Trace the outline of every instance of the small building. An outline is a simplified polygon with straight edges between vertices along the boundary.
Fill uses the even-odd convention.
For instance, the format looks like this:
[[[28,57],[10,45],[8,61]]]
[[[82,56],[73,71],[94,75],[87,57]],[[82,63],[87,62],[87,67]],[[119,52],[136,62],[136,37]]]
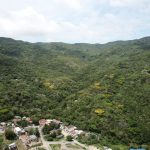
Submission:
[[[5,122],[1,122],[0,125],[4,127],[5,125],[6,127],[6,123]]]
[[[20,134],[19,138],[22,142],[23,143],[26,145],[30,143],[30,140],[28,135],[26,134],[28,133],[21,135]]]
[[[22,120],[26,120],[27,117],[24,116],[23,118],[22,116]]]
[[[29,138],[31,142],[37,142],[38,140],[37,136],[33,135],[30,135]]]
[[[54,119],[51,121],[57,124],[62,124],[62,122],[58,120]]]
[[[78,128],[72,125],[68,125],[70,126],[65,126],[65,131],[68,132],[68,133],[73,131],[77,129]]]
[[[60,127],[60,129],[63,129],[61,130],[65,129],[65,125],[63,124],[61,124]]]
[[[49,119],[46,119],[46,124],[50,124],[53,120]]]
[[[7,128],[8,127],[12,126],[12,122],[8,122],[7,124]]]
[[[16,119],[18,118],[14,118],[12,121],[16,126],[17,122],[21,121],[21,119],[20,118]]]
[[[79,135],[84,133],[84,131],[82,130],[75,130],[76,134]]]
[[[32,123],[32,119],[28,117],[26,119],[27,122]]]
[[[22,129],[21,132],[21,134],[25,134],[26,130],[25,132],[25,129]]]
[[[21,117],[20,116],[16,116],[13,118],[17,119],[21,119]]]
[[[81,130],[73,130],[69,132],[69,136],[70,135],[75,138],[79,136],[78,135],[82,134],[84,132]]]
[[[0,134],[3,134],[5,130],[4,127],[0,126]]]
[[[15,126],[14,131],[17,135],[20,135],[22,133],[22,129],[18,127],[16,127]]]
[[[17,150],[17,147],[15,143],[11,143],[13,144],[8,145],[8,149],[11,150]]]

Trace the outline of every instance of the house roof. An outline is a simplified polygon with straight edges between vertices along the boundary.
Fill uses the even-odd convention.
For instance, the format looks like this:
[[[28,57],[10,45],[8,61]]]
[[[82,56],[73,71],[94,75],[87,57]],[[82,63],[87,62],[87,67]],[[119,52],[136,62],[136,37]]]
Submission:
[[[32,119],[28,117],[27,116],[26,121],[31,122],[32,122]]]
[[[21,128],[17,127],[14,129],[16,132],[20,132],[21,130]]]
[[[14,143],[10,144],[9,143],[9,147],[14,148],[16,147],[16,144]]]
[[[48,124],[52,122],[54,120],[48,119],[46,121],[47,125]]]
[[[0,124],[3,126],[7,125],[6,124],[5,122],[1,122]]]
[[[74,130],[78,128],[72,125],[70,125],[65,127],[69,130]]]
[[[28,117],[23,116],[25,117],[22,117],[23,121],[24,120]]]
[[[17,119],[21,119],[21,117],[20,116],[16,116],[13,118]]]
[[[27,143],[29,140],[29,136],[26,134],[22,135],[18,138],[21,140],[23,141],[21,142]]]
[[[57,124],[61,124],[62,122],[58,120],[54,119],[53,118],[53,122],[55,122]]]
[[[29,138],[30,136],[30,140],[36,140],[38,138],[34,135],[30,135]]]

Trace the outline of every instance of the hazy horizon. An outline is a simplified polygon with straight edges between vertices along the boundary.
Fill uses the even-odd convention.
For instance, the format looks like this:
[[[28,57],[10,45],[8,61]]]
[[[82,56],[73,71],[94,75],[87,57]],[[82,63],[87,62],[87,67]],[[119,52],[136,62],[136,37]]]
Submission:
[[[88,0],[84,1],[80,0],[47,0],[43,1],[39,0],[21,0],[23,1],[15,0],[10,2],[9,0],[4,1],[0,0],[1,3],[0,8],[0,37],[8,37],[20,40],[31,42],[53,42],[76,43],[101,43],[101,44],[114,41],[123,40],[130,40],[142,38],[150,35],[150,4],[149,0]]]

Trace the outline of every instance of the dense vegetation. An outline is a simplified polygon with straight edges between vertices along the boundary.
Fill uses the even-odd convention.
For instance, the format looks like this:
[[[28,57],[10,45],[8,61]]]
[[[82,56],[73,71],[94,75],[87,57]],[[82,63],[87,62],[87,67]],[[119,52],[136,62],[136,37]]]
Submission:
[[[5,38],[0,38],[0,121],[5,121],[11,119],[14,115],[28,116],[32,117],[35,121],[40,118],[55,118],[74,125],[82,129],[98,133],[101,139],[114,144],[119,143],[127,144],[131,143],[144,144],[150,144],[150,107],[149,103],[150,81],[150,36],[139,40],[127,41],[121,41],[104,44],[76,44],[54,43],[31,43]]]
[[[15,134],[13,130],[9,129],[6,129],[5,134],[6,139],[9,140],[16,140],[17,139],[17,135]]]

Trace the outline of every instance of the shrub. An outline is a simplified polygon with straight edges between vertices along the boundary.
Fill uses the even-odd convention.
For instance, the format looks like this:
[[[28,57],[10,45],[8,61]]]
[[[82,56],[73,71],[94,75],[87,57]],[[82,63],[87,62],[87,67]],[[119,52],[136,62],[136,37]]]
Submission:
[[[16,140],[17,136],[14,132],[15,131],[10,130],[12,129],[8,129],[5,131],[5,135],[6,139],[11,140]]]
[[[73,141],[73,137],[69,135],[66,137],[67,142],[68,141]]]

